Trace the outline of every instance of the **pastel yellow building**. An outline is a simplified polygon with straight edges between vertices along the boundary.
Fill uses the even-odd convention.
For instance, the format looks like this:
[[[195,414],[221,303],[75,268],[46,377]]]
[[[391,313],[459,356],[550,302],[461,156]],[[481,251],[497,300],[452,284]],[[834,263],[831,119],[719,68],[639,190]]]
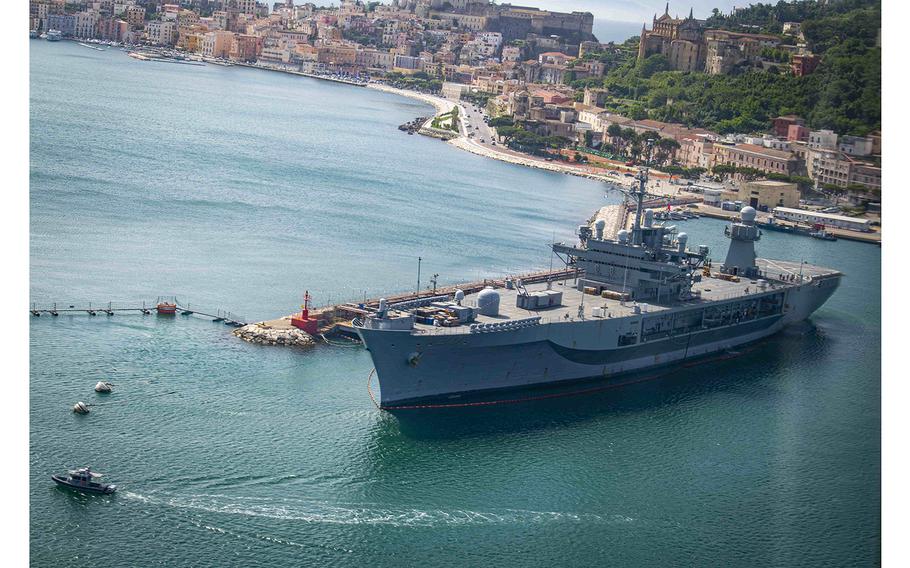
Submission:
[[[766,207],[769,211],[776,207],[783,207],[794,208],[799,207],[800,192],[796,183],[792,183],[772,180],[762,180],[742,183],[740,187],[724,191],[721,197],[725,201],[742,201],[744,205],[749,205],[757,209]]]

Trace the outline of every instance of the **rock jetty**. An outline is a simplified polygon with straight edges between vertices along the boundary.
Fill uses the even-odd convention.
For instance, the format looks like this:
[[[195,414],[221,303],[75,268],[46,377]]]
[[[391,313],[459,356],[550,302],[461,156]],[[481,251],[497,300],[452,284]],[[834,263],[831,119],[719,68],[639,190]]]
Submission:
[[[411,134],[418,132],[425,123],[432,119],[432,117],[419,117],[411,121],[403,124],[398,127],[399,130],[407,132]]]
[[[299,329],[292,327],[280,329],[267,326],[261,323],[250,324],[236,329],[231,333],[247,342],[265,345],[277,345],[309,347],[315,345],[315,341],[313,337]]]

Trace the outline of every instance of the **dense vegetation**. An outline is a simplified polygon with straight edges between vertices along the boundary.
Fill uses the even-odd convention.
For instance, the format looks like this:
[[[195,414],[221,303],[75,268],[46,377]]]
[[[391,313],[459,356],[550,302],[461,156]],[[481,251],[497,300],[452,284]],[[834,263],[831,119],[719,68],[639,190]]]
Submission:
[[[535,154],[542,154],[547,149],[559,149],[567,146],[569,141],[566,138],[558,136],[543,136],[527,129],[522,125],[502,125],[497,128],[497,134],[502,137],[508,146],[514,149]]]
[[[827,128],[842,134],[862,135],[881,128],[881,49],[879,44],[881,11],[878,0],[848,0],[823,4],[810,0],[792,3],[760,4],[738,11],[731,17],[717,13],[708,20],[708,26],[756,32],[780,33],[783,21],[802,21],[802,29],[811,50],[822,58],[814,74],[803,77],[791,77],[781,54],[772,53],[770,59],[782,62],[776,73],[746,69],[734,75],[712,75],[671,71],[665,56],[654,55],[642,61],[629,58],[617,65],[604,78],[589,78],[571,83],[577,88],[592,86],[608,88],[611,96],[607,109],[636,119],[649,118],[711,129],[722,133],[768,131],[775,116],[795,113],[805,118],[809,127],[816,129]]]
[[[391,85],[395,87],[416,90],[421,92],[438,93],[441,91],[442,81],[431,77],[425,72],[418,72],[411,75],[407,75],[397,72],[390,72],[385,75],[385,80]]]
[[[669,164],[675,150],[681,146],[678,142],[670,138],[664,138],[654,132],[636,133],[632,128],[622,128],[617,124],[613,124],[608,127],[604,144],[611,149],[613,154],[636,161],[650,159],[649,163],[657,165]]]
[[[754,4],[728,15],[721,14],[718,9],[714,9],[711,16],[706,20],[706,27],[710,29],[723,29],[734,31],[751,33],[782,34],[784,22],[805,22],[840,16],[858,10],[880,5],[878,1],[862,0],[839,0],[835,2],[818,2],[814,0],[801,0],[786,2],[781,0],[774,4]]]

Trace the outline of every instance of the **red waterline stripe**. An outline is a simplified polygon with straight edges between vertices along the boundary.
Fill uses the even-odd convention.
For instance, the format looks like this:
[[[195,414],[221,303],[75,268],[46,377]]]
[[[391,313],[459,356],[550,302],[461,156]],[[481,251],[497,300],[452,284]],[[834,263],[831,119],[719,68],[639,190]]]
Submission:
[[[381,406],[376,400],[371,389],[371,383],[376,368],[372,368],[368,378],[367,389],[374,406],[381,410],[401,410],[457,408],[491,406],[503,404],[512,404],[582,395],[605,391],[615,388],[637,384],[656,379],[671,373],[673,369],[632,381],[564,393],[554,393],[532,397],[486,401],[458,403],[393,406]],[[685,363],[680,366],[687,368],[706,363],[735,358],[755,348],[749,349],[700,361]]]

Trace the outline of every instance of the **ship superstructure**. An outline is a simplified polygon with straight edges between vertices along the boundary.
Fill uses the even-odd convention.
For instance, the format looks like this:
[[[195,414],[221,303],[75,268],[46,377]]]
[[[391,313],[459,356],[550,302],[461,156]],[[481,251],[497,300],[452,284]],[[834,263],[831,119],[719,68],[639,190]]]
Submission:
[[[637,190],[628,193],[636,203],[632,230],[620,230],[615,239],[604,237],[604,222],[579,226],[577,243],[555,243],[552,250],[575,274],[570,278],[531,285],[507,279],[499,289],[489,287],[472,295],[437,296],[394,305],[382,300],[376,313],[353,322],[372,358],[380,385],[380,405],[387,408],[482,391],[508,389],[594,378],[621,383],[628,373],[721,351],[771,335],[785,326],[808,317],[829,298],[838,286],[842,274],[835,270],[800,263],[757,259],[754,248],[762,234],[755,224],[755,209],[746,206],[724,232],[731,241],[723,263],[716,271],[705,246],[689,249],[687,234],[654,222],[654,212],[642,208],[648,171],[640,169]]]

